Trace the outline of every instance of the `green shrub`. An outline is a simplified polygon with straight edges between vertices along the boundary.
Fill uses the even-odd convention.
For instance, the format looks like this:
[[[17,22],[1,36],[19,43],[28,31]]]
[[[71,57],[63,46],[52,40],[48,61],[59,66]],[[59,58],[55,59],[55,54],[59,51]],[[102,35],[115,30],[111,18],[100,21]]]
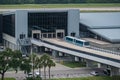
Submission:
[[[42,78],[41,77],[37,77],[33,78],[34,77],[29,77],[25,80],[42,80]]]
[[[6,78],[3,80],[17,80],[14,78]],[[0,78],[0,80],[1,80],[1,79]]]

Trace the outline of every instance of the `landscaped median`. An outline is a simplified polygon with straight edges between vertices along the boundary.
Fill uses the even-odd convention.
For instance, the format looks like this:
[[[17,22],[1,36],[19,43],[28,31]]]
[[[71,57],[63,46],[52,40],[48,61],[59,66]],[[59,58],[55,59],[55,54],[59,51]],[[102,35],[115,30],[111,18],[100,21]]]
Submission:
[[[86,63],[84,62],[70,62],[64,61],[59,63],[63,64],[62,65],[72,68],[83,67],[87,66],[86,65]]]
[[[14,78],[6,78],[3,80],[17,80]],[[0,80],[1,80],[1,79],[0,78]]]
[[[90,77],[78,78],[66,78],[54,79],[50,79],[53,80],[120,80],[120,76],[115,76],[111,77],[107,76],[93,76],[95,77]]]

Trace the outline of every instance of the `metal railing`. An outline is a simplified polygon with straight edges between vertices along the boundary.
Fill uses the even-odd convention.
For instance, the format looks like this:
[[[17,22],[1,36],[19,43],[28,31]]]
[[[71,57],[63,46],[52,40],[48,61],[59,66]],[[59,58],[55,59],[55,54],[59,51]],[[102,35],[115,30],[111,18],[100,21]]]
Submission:
[[[112,61],[120,63],[120,60],[108,57],[100,55],[94,54],[91,52],[87,52],[74,49],[67,47],[63,46],[65,45],[60,45],[48,42],[48,41],[43,40],[39,40],[33,39],[33,40],[41,42],[40,44],[44,43],[43,44],[45,43],[56,47],[57,47],[65,49],[72,51],[79,52],[77,53],[82,53],[88,55],[101,58]],[[38,45],[37,43],[36,45]],[[51,46],[51,48],[52,48],[52,47]],[[64,51],[63,50],[63,52],[64,52]]]
[[[100,48],[92,46],[86,48],[92,49],[103,52],[112,54],[119,55],[120,57],[120,52],[118,52],[110,50]]]
[[[30,46],[31,44],[31,43],[30,39],[26,39],[28,38],[24,39],[18,39],[17,41],[19,45],[20,49],[20,50],[22,53],[23,54],[28,54],[28,50],[27,50],[26,46]]]

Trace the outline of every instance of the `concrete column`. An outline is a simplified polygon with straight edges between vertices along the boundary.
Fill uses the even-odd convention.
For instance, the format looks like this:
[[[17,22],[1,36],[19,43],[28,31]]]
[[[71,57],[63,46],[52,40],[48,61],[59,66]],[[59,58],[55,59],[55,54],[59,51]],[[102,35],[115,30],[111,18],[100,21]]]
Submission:
[[[48,34],[46,34],[46,38],[48,38]]]
[[[79,61],[79,57],[75,56],[75,61]]]
[[[64,55],[64,56],[68,56],[65,52]]]
[[[110,75],[112,76],[116,75],[120,75],[120,69],[115,67],[111,66],[111,70]]]
[[[97,67],[100,68],[102,68],[107,69],[109,66],[105,64],[99,63],[97,63]]]
[[[103,68],[107,69],[108,67],[108,65],[100,63],[100,66],[98,67]]]
[[[49,48],[45,48],[45,51],[49,51]]]
[[[82,62],[85,62],[85,59],[84,58],[80,58],[81,63]]]
[[[51,33],[51,38],[53,38],[53,33]]]
[[[58,55],[56,50],[53,50],[52,52],[52,56],[55,57],[59,56]]]
[[[101,68],[101,63],[97,63],[97,67],[100,68]]]
[[[64,55],[63,54],[62,52],[59,52],[59,55],[60,57]]]

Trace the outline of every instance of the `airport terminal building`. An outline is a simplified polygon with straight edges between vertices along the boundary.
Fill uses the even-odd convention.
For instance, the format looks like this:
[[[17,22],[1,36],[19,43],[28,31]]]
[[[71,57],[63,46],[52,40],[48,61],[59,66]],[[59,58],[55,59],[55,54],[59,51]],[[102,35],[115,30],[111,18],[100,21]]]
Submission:
[[[61,10],[49,10],[45,9],[47,10],[17,10],[8,12],[4,12],[4,13],[0,15],[0,42],[4,44],[4,46],[11,48],[14,50],[17,49],[19,49],[18,45],[23,43],[20,43],[20,40],[25,38],[28,41],[24,42],[23,40],[24,44],[24,45],[29,46],[30,44],[31,43],[25,43],[30,41],[28,40],[31,38],[41,39],[44,38],[63,38],[66,36],[74,36],[80,38],[82,38],[91,42],[95,42],[94,40],[104,41],[109,44],[118,44],[120,43],[120,35],[119,37],[120,31],[120,12],[103,12],[85,13],[80,13],[80,11],[76,9],[72,9],[68,10],[67,9]],[[119,45],[112,45],[113,48],[113,46],[117,49],[119,49]],[[96,44],[98,45],[100,44]],[[100,45],[102,46],[104,45]],[[109,46],[111,45],[107,45]]]
[[[30,9],[26,10],[16,10],[4,12],[0,15],[0,45],[4,45],[4,48],[10,48],[13,50],[21,50],[22,54],[27,54],[25,55],[32,53],[32,52],[41,53],[49,51],[51,52],[52,56],[66,56],[70,57],[71,61],[73,59],[77,61],[81,60],[82,61],[86,60],[86,64],[89,68],[90,65],[91,67],[94,62],[97,62],[99,68],[103,67],[104,68],[110,68],[111,70],[111,75],[120,75],[120,23],[120,12],[89,12],[85,13],[81,12],[77,9],[63,9],[59,10],[49,9],[33,10]],[[79,39],[83,39],[81,41],[87,42],[91,44],[87,46],[79,46],[77,43],[81,43]],[[73,43],[72,43],[65,41],[65,36],[72,37],[74,41]],[[75,41],[76,38],[76,43],[75,42]]]
[[[79,10],[15,10],[17,11],[6,12],[8,13],[3,13],[2,17],[3,23],[3,41],[5,46],[13,49],[17,48],[16,45],[18,44],[18,40],[20,39],[27,38],[31,38],[33,37],[37,39],[46,38],[63,38],[64,36],[71,35],[76,35],[74,36],[79,37]]]

